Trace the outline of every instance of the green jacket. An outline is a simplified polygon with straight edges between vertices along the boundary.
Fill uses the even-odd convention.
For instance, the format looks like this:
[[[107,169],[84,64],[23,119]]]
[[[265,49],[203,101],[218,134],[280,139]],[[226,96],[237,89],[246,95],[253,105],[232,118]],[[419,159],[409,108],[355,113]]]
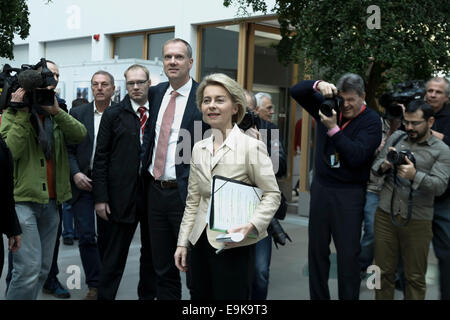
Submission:
[[[47,171],[45,157],[42,149],[37,140],[37,134],[30,121],[31,113],[28,112],[16,111],[9,108],[3,113],[0,129],[0,133],[11,151],[14,163],[14,197],[16,202],[33,202],[43,204],[49,203],[47,181]],[[57,115],[53,116],[53,171],[55,179],[55,183],[56,199],[58,204],[68,200],[72,197],[71,192],[69,163],[66,145],[75,144],[79,143],[85,138],[87,131],[83,124],[62,110]]]

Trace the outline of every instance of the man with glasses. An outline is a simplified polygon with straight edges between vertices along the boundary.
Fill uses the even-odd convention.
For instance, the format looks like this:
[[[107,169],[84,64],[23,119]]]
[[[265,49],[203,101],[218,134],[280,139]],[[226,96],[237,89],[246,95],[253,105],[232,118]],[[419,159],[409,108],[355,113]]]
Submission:
[[[87,300],[96,300],[97,296],[101,267],[102,256],[104,251],[104,246],[105,238],[109,232],[107,231],[108,225],[103,219],[97,219],[98,240],[96,236],[95,223],[94,201],[92,190],[92,173],[97,136],[102,116],[104,112],[111,104],[111,99],[114,94],[115,89],[113,76],[109,73],[105,71],[97,71],[93,76],[91,80],[91,87],[94,97],[94,101],[88,104],[79,106],[70,110],[70,114],[82,123],[86,128],[88,133],[83,142],[78,145],[69,147],[70,172],[72,187],[72,198],[70,202],[74,216],[77,229],[79,233],[79,244],[80,256],[89,290],[85,298]]]
[[[450,150],[446,144],[432,134],[430,130],[435,120],[433,108],[424,101],[414,100],[406,106],[403,123],[406,133],[399,131],[395,132],[387,141],[383,149],[374,162],[372,172],[379,176],[385,176],[384,184],[380,193],[380,201],[375,216],[374,232],[375,254],[375,263],[381,270],[381,287],[375,291],[375,299],[394,299],[395,273],[399,257],[402,259],[406,281],[405,300],[424,300],[426,291],[425,273],[426,275],[428,253],[432,235],[432,226],[434,197],[442,194],[446,189],[450,174]]]
[[[140,279],[138,289],[139,299],[146,299],[153,300],[156,296],[156,275],[153,267],[142,183],[139,175],[141,147],[143,139],[143,132],[149,113],[148,91],[151,83],[148,70],[145,66],[134,64],[125,71],[126,87],[128,93],[120,103],[107,109],[103,115],[98,134],[93,174],[93,190],[96,212],[104,220],[110,223],[109,235],[104,254],[98,294],[98,300],[114,300],[124,271],[130,245],[138,223],[140,221],[141,240]]]

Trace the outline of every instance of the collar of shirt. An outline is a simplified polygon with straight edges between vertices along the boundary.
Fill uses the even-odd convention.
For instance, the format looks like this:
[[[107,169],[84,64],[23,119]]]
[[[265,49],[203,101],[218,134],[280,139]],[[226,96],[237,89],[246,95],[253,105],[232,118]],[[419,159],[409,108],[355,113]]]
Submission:
[[[138,116],[140,116],[140,114],[138,110],[139,107],[141,107],[141,105],[137,104],[135,101],[130,98],[131,105],[133,109]],[[147,100],[146,102],[143,106],[146,108],[146,112],[150,111],[149,110],[149,103]]]
[[[192,87],[192,78],[190,78],[188,82],[184,85],[175,91],[176,91],[181,95],[187,98],[188,98]],[[170,84],[165,94],[167,95],[171,95],[172,91],[174,91],[174,90]]]
[[[95,101],[94,100],[93,105],[94,114],[101,114],[99,115],[103,114],[97,110],[99,109],[97,109]],[[108,107],[111,106],[111,101],[109,105]]]
[[[225,140],[220,147],[215,151],[217,155],[217,151],[224,147],[225,145],[229,147],[232,150],[236,149],[235,148],[235,141],[237,137],[241,132],[237,124],[235,124],[233,128]],[[206,147],[208,151],[209,151],[211,155],[214,155],[213,150],[213,135],[211,135],[206,142]]]

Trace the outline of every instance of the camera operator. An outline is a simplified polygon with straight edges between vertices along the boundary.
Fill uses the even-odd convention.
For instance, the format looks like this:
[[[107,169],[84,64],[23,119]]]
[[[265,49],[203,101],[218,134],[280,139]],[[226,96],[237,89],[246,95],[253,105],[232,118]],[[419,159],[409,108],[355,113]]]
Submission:
[[[279,239],[275,238],[274,232],[281,233],[290,240],[289,236],[283,230],[277,219],[283,219],[287,209],[286,199],[282,196],[280,207],[276,213],[268,229],[268,236],[255,244],[255,267],[252,287],[251,300],[267,300],[269,279],[272,245],[272,239],[277,246]],[[266,145],[268,154],[272,160],[275,176],[279,178],[285,175],[287,170],[286,157],[283,147],[279,139],[279,128],[271,122],[263,119],[259,116],[253,114],[253,125],[249,128],[243,127],[246,134],[264,142]],[[248,90],[244,90],[247,102],[247,112],[246,117],[250,116],[249,113],[254,111],[258,103],[254,94]],[[271,97],[267,94],[262,95],[260,93],[260,97],[264,97],[264,101],[266,105],[272,105]],[[276,131],[277,135],[272,136]]]
[[[441,300],[450,300],[450,184],[445,193],[440,196],[435,198],[433,225],[433,246],[435,254],[439,262],[440,286]],[[433,107],[435,114],[435,121],[431,129],[431,133],[450,147],[450,106],[448,103],[450,92],[450,85],[449,80],[443,77],[436,77],[429,80],[426,84],[426,91],[425,100]]]
[[[36,299],[46,279],[51,266],[59,220],[58,205],[71,198],[69,175],[69,165],[66,144],[80,143],[86,134],[86,130],[84,126],[66,113],[61,111],[57,98],[54,94],[55,84],[43,88],[25,89],[19,88],[11,94],[10,106],[3,115],[0,132],[11,152],[14,163],[14,190],[15,206],[22,232],[21,249],[14,253],[12,277],[6,297],[9,301],[17,299],[23,300]],[[23,96],[28,92],[37,97],[38,89],[50,93],[53,98],[53,105],[41,105],[33,101],[26,103]]]
[[[323,81],[302,81],[291,88],[290,94],[317,122],[317,139],[315,151],[315,174],[312,182],[309,219],[309,240],[308,257],[310,293],[311,299],[330,299],[328,284],[330,262],[329,258],[331,237],[333,237],[337,252],[339,299],[358,299],[360,286],[359,265],[360,239],[366,188],[373,154],[380,143],[382,134],[380,118],[376,112],[367,108],[364,102],[365,95],[364,80],[358,75],[349,73],[342,76],[337,83],[337,89],[333,84]],[[332,111],[327,109],[332,104]]]
[[[375,256],[375,264],[381,268],[381,288],[376,290],[376,299],[394,299],[394,276],[398,261],[399,254],[403,263],[406,280],[405,299],[424,299],[426,290],[425,275],[427,267],[427,260],[429,247],[432,236],[432,225],[434,197],[440,195],[445,191],[450,175],[450,148],[432,134],[430,130],[434,122],[432,106],[423,101],[417,100],[406,105],[403,122],[406,132],[400,131],[395,132],[387,141],[383,149],[374,162],[371,170],[379,176],[385,175],[383,187],[380,193],[380,201],[375,216],[374,232]]]

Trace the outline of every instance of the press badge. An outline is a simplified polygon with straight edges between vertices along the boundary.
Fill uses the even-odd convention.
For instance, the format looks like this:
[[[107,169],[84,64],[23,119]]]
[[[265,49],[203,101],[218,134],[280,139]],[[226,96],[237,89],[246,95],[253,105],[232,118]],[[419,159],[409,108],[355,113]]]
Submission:
[[[340,168],[339,155],[340,154],[336,153],[331,155],[330,156],[330,163],[332,168]]]

